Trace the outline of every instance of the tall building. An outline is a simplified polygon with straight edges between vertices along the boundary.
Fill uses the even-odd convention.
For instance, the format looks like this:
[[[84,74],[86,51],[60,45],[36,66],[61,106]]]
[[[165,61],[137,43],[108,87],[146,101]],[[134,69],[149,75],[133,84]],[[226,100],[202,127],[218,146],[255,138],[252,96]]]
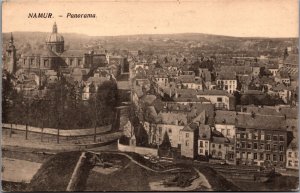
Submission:
[[[62,35],[58,34],[57,26],[56,23],[54,23],[52,31],[52,33],[47,37],[46,42],[47,47],[51,50],[56,53],[60,53],[64,52],[64,39]]]
[[[16,49],[14,45],[14,41],[12,33],[11,32],[10,42],[9,40],[8,48],[6,50],[6,54],[5,58],[4,67],[8,72],[13,73],[16,71],[16,64],[17,66],[16,60],[17,62],[16,53]]]

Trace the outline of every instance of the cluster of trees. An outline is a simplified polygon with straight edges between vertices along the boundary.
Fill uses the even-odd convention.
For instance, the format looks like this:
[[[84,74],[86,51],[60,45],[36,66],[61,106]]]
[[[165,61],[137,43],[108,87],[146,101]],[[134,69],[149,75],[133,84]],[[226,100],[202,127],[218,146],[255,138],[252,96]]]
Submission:
[[[100,85],[97,90],[88,101],[82,101],[82,88],[77,84],[69,84],[62,76],[50,91],[48,89],[44,97],[25,97],[24,92],[16,92],[13,88],[11,81],[11,75],[8,75],[8,78],[3,79],[3,85],[2,94],[3,98],[2,103],[3,109],[2,118],[3,122],[21,124],[27,124],[32,126],[68,129],[88,128],[111,124],[113,120],[118,98],[118,93],[117,84],[112,81],[107,81]]]

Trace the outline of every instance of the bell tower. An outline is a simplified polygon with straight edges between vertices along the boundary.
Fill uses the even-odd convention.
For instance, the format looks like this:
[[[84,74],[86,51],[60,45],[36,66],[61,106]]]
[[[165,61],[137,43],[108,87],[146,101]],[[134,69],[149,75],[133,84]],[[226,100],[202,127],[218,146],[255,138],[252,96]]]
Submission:
[[[16,63],[17,65],[16,60],[17,60],[16,57],[16,49],[14,45],[14,41],[12,33],[11,34],[11,35],[8,47],[6,50],[6,58],[5,65],[6,63],[5,67],[7,71],[11,73],[15,73],[16,69]]]

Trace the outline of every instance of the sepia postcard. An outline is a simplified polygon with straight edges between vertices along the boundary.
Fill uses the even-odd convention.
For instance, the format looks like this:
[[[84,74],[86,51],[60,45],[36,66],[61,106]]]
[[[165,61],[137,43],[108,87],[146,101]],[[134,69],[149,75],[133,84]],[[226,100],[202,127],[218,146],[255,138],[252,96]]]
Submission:
[[[2,2],[2,89],[1,188],[5,192],[79,192],[136,191],[140,192],[243,191],[299,191],[298,98],[299,54],[299,0],[130,0],[124,1],[104,0],[7,0]]]

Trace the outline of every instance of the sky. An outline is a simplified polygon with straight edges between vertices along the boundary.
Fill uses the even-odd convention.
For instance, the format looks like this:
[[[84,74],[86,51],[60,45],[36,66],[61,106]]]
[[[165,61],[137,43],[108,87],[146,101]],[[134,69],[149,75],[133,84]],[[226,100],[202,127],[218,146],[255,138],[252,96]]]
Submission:
[[[53,23],[56,22],[58,27],[58,32],[65,33],[77,33],[98,36],[130,35],[135,34],[159,34],[182,33],[201,33],[245,37],[298,37],[298,26],[299,22],[298,9],[298,0],[189,0],[130,0],[125,2],[108,0],[99,1],[93,0],[57,0],[11,0],[2,3],[2,32],[27,31],[32,31],[51,32]],[[29,13],[53,13],[54,18],[40,19],[28,18]],[[67,13],[90,14],[96,14],[97,18],[66,18]],[[57,17],[62,14],[64,17]]]

